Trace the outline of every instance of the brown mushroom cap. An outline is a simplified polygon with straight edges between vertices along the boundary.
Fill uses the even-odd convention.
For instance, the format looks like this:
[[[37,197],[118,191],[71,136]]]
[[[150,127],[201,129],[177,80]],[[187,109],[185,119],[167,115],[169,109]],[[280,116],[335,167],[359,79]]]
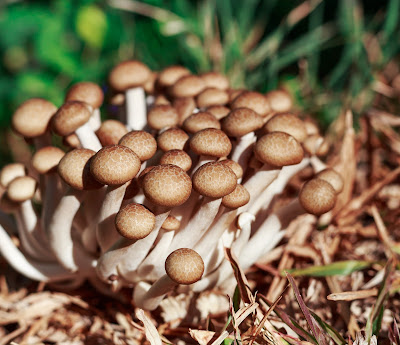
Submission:
[[[119,141],[119,145],[128,147],[138,155],[139,159],[143,162],[153,157],[157,150],[157,143],[154,137],[150,133],[143,131],[131,131],[123,136]]]
[[[154,103],[153,105],[171,105],[171,103],[168,99],[164,94],[159,94],[155,96]]]
[[[280,167],[288,165],[292,165],[300,163],[304,155],[303,149],[296,139],[287,133],[279,132],[272,132],[261,137],[256,143],[254,147],[254,153],[257,159],[266,164],[273,166]]]
[[[231,110],[228,107],[220,105],[216,105],[206,108],[205,110],[213,115],[219,120],[220,120],[226,116],[228,115]]]
[[[234,190],[234,191],[229,194],[224,196],[222,199],[222,205],[227,208],[232,209],[236,209],[245,205],[250,201],[250,194],[246,188],[242,185],[241,184],[237,184]]]
[[[111,105],[118,106],[122,106],[125,102],[125,98],[126,98],[124,93],[120,92],[121,93],[116,93],[111,96],[109,100],[109,102]]]
[[[198,253],[191,249],[186,248],[182,248],[176,250],[169,255],[166,260],[165,265],[165,269],[167,274],[169,278],[179,284],[189,285],[194,283],[200,280],[203,274],[204,270],[204,263],[201,257]]]
[[[191,74],[189,70],[186,68],[182,66],[169,66],[161,71],[158,75],[157,82],[156,80],[157,87],[162,89],[170,86],[176,83],[176,81],[183,77],[184,76]]]
[[[289,94],[289,93],[284,90],[272,90],[265,95],[267,99],[268,100],[272,110],[278,112],[285,112],[290,111],[293,106],[293,102]]]
[[[52,119],[52,128],[55,133],[61,136],[66,136],[76,131],[79,127],[83,125],[89,120],[91,116],[91,112],[86,104],[86,103],[78,101],[68,101],[60,107]]]
[[[329,149],[329,145],[327,140],[326,140],[318,134],[316,135],[312,135],[306,138],[304,142],[303,141],[303,146],[306,152],[311,155],[324,156],[328,153]]]
[[[263,118],[254,111],[248,108],[236,108],[230,112],[227,116],[222,119],[221,122],[222,128],[228,136],[236,137],[240,137],[257,130],[262,127],[263,123]]]
[[[63,156],[58,165],[58,172],[63,181],[69,185],[73,188],[79,190],[88,190],[100,188],[103,186],[101,184],[95,180],[90,171],[90,162],[91,158],[95,155],[95,151],[88,149],[74,149]]]
[[[120,235],[131,240],[138,240],[144,238],[149,235],[154,228],[156,222],[155,215],[150,211],[142,205],[135,203],[131,203],[120,209],[115,218],[115,224],[116,228]]]
[[[101,125],[96,132],[96,134],[100,141],[103,147],[104,146],[117,145],[120,140],[128,131],[125,125],[121,122],[117,120],[109,119],[111,120],[105,120]]]
[[[243,89],[228,89],[229,99],[230,103],[232,103],[238,96],[244,92],[247,92],[247,90]]]
[[[321,171],[317,174],[316,173],[316,178],[324,180],[330,183],[335,190],[336,193],[340,193],[343,190],[344,182],[342,177],[338,172],[331,168],[328,168]]]
[[[157,143],[159,148],[163,151],[168,151],[176,149],[181,150],[183,150],[186,144],[189,139],[189,135],[184,131],[180,129],[176,128],[171,128],[169,129],[168,129],[162,133],[157,137]]]
[[[150,76],[149,77],[145,83],[144,82],[143,87],[146,93],[149,94],[153,95],[155,92],[155,84],[158,77],[158,73],[156,72],[151,72]]]
[[[139,158],[132,150],[127,147],[119,145],[114,145],[105,147],[98,151],[92,159],[90,166],[90,170],[96,180],[103,184],[110,185],[118,185],[123,184],[134,178],[140,170],[141,163]]]
[[[250,108],[261,116],[265,116],[271,113],[271,108],[267,99],[265,96],[257,92],[251,91],[245,91],[238,96],[234,99],[231,105],[231,109],[243,108]]]
[[[205,112],[199,112],[189,116],[189,117],[185,119],[182,126],[185,131],[191,133],[195,133],[203,129],[208,128],[214,128],[221,129],[221,127],[220,123],[211,113]]]
[[[233,192],[237,184],[237,178],[234,172],[226,165],[219,162],[211,162],[204,164],[197,169],[193,175],[192,182],[193,180],[193,187],[196,191],[202,195],[213,198],[221,198],[226,195]]]
[[[308,136],[317,135],[319,135],[319,129],[317,125],[309,118],[305,118],[304,123],[306,130]]]
[[[5,188],[6,188],[11,181],[17,177],[25,176],[26,174],[26,168],[24,164],[20,163],[11,163],[6,165],[1,169],[0,174],[0,185]]]
[[[227,92],[223,90],[215,88],[206,88],[199,94],[198,94],[196,98],[198,108],[205,108],[214,105],[224,105],[228,103],[229,101],[229,96]]]
[[[94,109],[99,108],[102,104],[104,99],[104,95],[102,89],[96,84],[92,82],[80,82],[71,86],[65,98],[65,101],[81,101],[86,103],[90,105]]]
[[[235,174],[238,180],[239,179],[243,177],[243,169],[240,164],[233,160],[229,159],[225,159],[218,161],[222,164],[224,164],[231,168],[232,170]]]
[[[74,149],[78,148],[82,148],[82,146],[77,135],[74,133],[71,134],[64,137],[63,138],[63,145]]]
[[[12,120],[12,126],[15,132],[22,136],[29,138],[37,137],[44,134],[48,127],[50,120],[57,110],[57,107],[53,104],[43,99],[37,98],[33,98],[26,101],[17,108],[13,115]]]
[[[182,204],[190,197],[192,186],[192,182],[189,176],[180,167],[173,165],[160,165],[153,168],[145,174],[142,180],[142,185],[143,191],[147,199],[149,199],[154,204],[166,207],[174,207]]]
[[[334,207],[336,199],[336,194],[334,189],[331,184],[324,180],[318,178],[314,178],[304,184],[301,191],[300,190],[299,199],[300,203],[306,211],[310,213],[318,216],[323,214],[329,211]]]
[[[139,187],[142,188],[142,184],[144,176],[156,166],[149,166],[147,167],[141,171],[139,175],[137,176],[136,180],[138,184]]]
[[[193,75],[187,75],[180,78],[175,84],[171,86],[171,92],[173,96],[178,98],[181,97],[193,97],[197,95],[202,92],[205,88],[205,84],[203,80],[199,76]]]
[[[175,98],[173,101],[173,105],[176,110],[177,110],[179,118],[179,124],[181,125],[187,117],[188,117],[192,114],[196,107],[196,103],[193,97],[183,97],[181,98]]]
[[[165,165],[165,164],[169,164],[176,165],[183,169],[186,172],[190,169],[192,165],[192,161],[190,157],[185,151],[181,150],[171,150],[164,153],[160,160],[160,164]]]
[[[36,180],[29,176],[21,176],[15,178],[8,184],[7,191],[7,195],[10,200],[14,202],[23,202],[30,199],[34,196],[36,190],[37,184]]]
[[[162,228],[167,231],[175,231],[179,230],[180,226],[180,220],[179,220],[175,217],[171,215],[168,215],[168,216],[162,225]]]
[[[133,88],[141,86],[150,78],[151,72],[149,68],[146,65],[139,61],[134,60],[130,60],[121,63],[114,67],[111,71],[109,75],[109,82],[112,88],[118,91],[124,91]]]
[[[55,172],[60,161],[65,154],[62,150],[56,147],[52,146],[48,146],[42,148],[35,152],[32,158],[32,166],[37,172],[41,174],[45,174]]]
[[[214,88],[222,90],[225,90],[229,88],[229,82],[228,78],[220,73],[216,72],[208,72],[206,73],[205,73],[200,76],[204,82],[207,88]]]
[[[216,157],[224,157],[228,156],[232,148],[232,145],[228,137],[222,130],[212,128],[208,128],[200,131],[194,134],[190,141],[190,147],[192,151],[199,155],[206,155]]]
[[[159,130],[164,128],[173,127],[177,125],[179,120],[178,114],[176,110],[173,106],[169,105],[157,105],[152,107],[147,116],[147,121],[149,126],[154,129]]]
[[[278,131],[287,133],[293,136],[297,141],[302,142],[307,138],[307,133],[306,128],[303,121],[296,116],[292,114],[288,113],[284,113],[282,114],[278,114],[269,119],[263,127],[264,131],[268,133]]]

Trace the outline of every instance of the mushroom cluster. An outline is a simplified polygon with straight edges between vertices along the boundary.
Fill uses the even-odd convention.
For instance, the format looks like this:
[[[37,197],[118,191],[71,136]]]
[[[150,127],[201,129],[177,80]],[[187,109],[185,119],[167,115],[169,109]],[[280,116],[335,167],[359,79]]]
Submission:
[[[264,94],[252,91],[231,89],[227,77],[215,72],[195,75],[182,66],[173,66],[156,73],[139,61],[126,61],[116,66],[109,75],[109,84],[114,92],[110,102],[119,107],[119,117],[102,121],[99,110],[104,96],[101,88],[92,82],[82,82],[72,86],[66,94],[65,103],[59,108],[46,100],[37,98],[26,101],[15,112],[12,119],[13,130],[35,147],[30,164],[13,163],[2,168],[0,182],[4,190],[0,205],[0,252],[17,271],[34,280],[57,283],[73,288],[88,280],[99,289],[117,291],[123,287],[134,287],[133,302],[138,306],[151,310],[156,308],[166,294],[180,285],[188,285],[195,292],[226,286],[233,274],[230,264],[224,257],[224,247],[229,247],[243,269],[248,268],[280,242],[290,221],[305,211],[319,216],[330,211],[343,184],[340,176],[319,159],[329,150],[313,122],[301,118],[292,111],[292,100],[285,90],[277,90]],[[277,208],[277,199],[292,178],[304,169],[312,167],[316,177],[304,184],[297,199]],[[63,147],[53,146],[54,136],[62,136]],[[18,245],[11,239],[15,234],[19,240]]]

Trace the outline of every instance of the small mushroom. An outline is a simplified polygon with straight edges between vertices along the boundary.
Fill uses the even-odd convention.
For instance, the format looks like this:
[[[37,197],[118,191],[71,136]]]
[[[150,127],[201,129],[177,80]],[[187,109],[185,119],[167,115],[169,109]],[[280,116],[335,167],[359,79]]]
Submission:
[[[185,285],[190,285],[200,280],[204,271],[204,264],[200,255],[193,250],[186,248],[180,248],[170,254],[165,262],[165,269],[166,273],[150,287],[147,283],[140,283],[135,287],[133,299],[135,306],[148,310],[155,310],[166,294],[180,284]]]

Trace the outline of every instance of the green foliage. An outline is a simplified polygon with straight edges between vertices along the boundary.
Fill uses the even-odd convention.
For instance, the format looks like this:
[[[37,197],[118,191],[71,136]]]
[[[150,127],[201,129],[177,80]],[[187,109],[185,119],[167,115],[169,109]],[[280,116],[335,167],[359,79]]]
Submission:
[[[49,1],[5,0],[0,5],[0,120],[0,128],[8,126],[13,111],[23,100],[35,96],[45,97],[58,105],[62,103],[66,89],[74,82],[88,79],[106,87],[107,72],[116,63],[124,59],[138,58],[156,70],[172,64],[182,64],[197,72],[219,70],[227,75],[235,87],[247,86],[264,92],[282,85],[295,94],[298,105],[319,116],[321,123],[327,125],[334,120],[343,106],[351,107],[357,115],[370,104],[373,98],[373,84],[383,66],[399,52],[400,44],[398,37],[400,0],[390,0],[382,2],[363,2],[356,0],[324,1],[320,0],[304,1],[250,0],[246,1],[224,0],[141,0],[61,0]],[[374,36],[379,44],[374,58],[370,57],[367,40]]]

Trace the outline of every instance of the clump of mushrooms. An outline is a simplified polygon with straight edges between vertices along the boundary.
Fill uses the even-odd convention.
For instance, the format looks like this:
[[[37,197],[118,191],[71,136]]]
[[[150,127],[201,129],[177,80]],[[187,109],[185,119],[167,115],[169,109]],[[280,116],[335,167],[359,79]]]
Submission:
[[[88,81],[74,85],[66,93],[65,103],[58,108],[44,99],[30,99],[16,109],[12,122],[14,131],[36,146],[30,165],[15,163],[4,166],[0,173],[0,181],[3,191],[0,206],[0,252],[16,270],[34,280],[61,284],[73,288],[88,280],[97,288],[115,292],[124,287],[133,287],[133,304],[151,310],[157,308],[164,296],[183,284],[196,292],[214,288],[233,289],[226,284],[233,275],[230,263],[224,257],[224,247],[229,247],[243,269],[247,269],[280,242],[290,221],[305,212],[319,216],[329,214],[343,185],[340,175],[320,160],[329,148],[317,128],[292,111],[293,102],[286,90],[276,90],[264,95],[255,91],[231,89],[226,77],[216,72],[194,75],[184,67],[173,66],[156,73],[139,61],[125,61],[111,70],[109,82],[116,94],[123,91],[120,116],[101,123],[99,110],[104,98],[101,87]],[[297,198],[279,207],[277,201],[291,179],[305,168],[314,169],[315,177],[304,184]],[[51,138],[62,135],[65,146],[53,147]],[[33,198],[42,205],[38,208],[33,205]],[[18,235],[19,246],[11,239]]]

